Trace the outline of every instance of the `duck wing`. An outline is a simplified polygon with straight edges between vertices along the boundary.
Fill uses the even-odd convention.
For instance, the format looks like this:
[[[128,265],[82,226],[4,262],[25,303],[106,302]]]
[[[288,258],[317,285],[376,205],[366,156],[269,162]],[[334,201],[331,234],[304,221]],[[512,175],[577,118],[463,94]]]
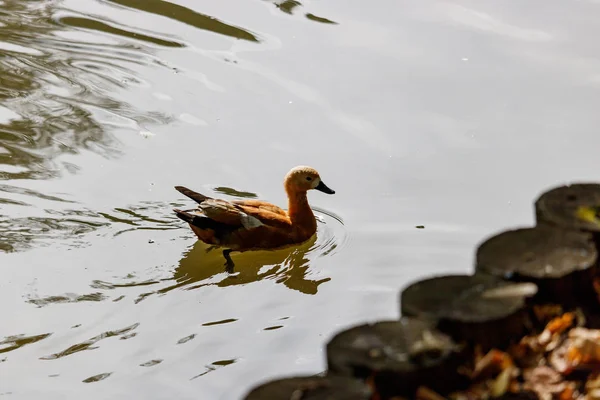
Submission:
[[[281,208],[271,203],[265,201],[259,200],[235,200],[231,202],[233,203],[246,208],[250,207],[251,208],[255,208],[261,211],[265,211],[283,216],[288,217],[287,212]]]
[[[221,199],[207,199],[197,205],[205,216],[217,222],[233,226],[242,227],[246,229],[253,229],[264,224],[256,217],[247,213],[243,208],[229,201]]]
[[[274,204],[259,200],[237,200],[232,202],[248,215],[258,219],[264,225],[279,228],[290,228],[291,224],[291,221],[287,212]]]
[[[178,217],[200,228],[207,229],[205,228],[214,229],[218,226],[220,227],[219,231],[223,231],[232,232],[239,229],[248,230],[264,226],[276,228],[288,228],[292,225],[287,212],[275,205],[261,200],[234,200],[230,201],[222,199],[215,199],[199,193],[182,186],[176,186],[175,189],[198,203],[198,207],[195,211],[187,210],[185,216],[181,210],[176,210]]]
[[[246,204],[242,202],[232,202],[221,199],[207,199],[198,206],[207,217],[216,221],[230,225],[240,226],[248,230],[264,226],[288,228],[292,225],[287,213],[276,206],[265,202],[258,204]]]
[[[216,222],[234,227],[244,227],[248,228],[261,225],[260,221],[247,215],[233,203],[225,200],[212,198],[182,186],[175,186],[175,189],[198,203],[198,210],[192,213],[200,217],[206,217]]]

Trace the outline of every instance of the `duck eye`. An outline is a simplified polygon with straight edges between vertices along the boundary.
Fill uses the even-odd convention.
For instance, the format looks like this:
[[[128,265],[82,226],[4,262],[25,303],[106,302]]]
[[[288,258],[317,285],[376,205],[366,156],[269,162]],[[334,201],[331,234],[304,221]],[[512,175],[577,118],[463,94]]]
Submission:
[[[307,177],[306,178],[307,181],[311,181],[312,179],[313,178],[309,176]]]

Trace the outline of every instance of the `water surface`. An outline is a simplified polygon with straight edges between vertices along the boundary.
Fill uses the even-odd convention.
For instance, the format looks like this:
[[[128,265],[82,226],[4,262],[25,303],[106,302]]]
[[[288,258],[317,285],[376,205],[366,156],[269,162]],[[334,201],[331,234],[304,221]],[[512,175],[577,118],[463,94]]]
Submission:
[[[532,200],[546,188],[572,180],[599,180],[600,58],[598,47],[600,4],[596,1],[463,1],[436,2],[330,0],[302,1],[231,0],[227,2],[138,0],[4,0],[0,14],[0,330],[0,394],[12,398],[163,399],[238,399],[257,383],[276,376],[321,372],[324,368],[324,345],[333,332],[353,324],[398,316],[398,289],[426,274],[471,271],[474,247],[486,236],[504,228],[533,224]],[[231,276],[225,273],[219,251],[208,251],[170,211],[192,204],[172,188],[182,184],[207,194],[228,198],[259,197],[286,206],[281,180],[287,171],[300,163],[316,167],[336,195],[309,194],[320,220],[316,239],[285,251],[233,255],[240,272]]]

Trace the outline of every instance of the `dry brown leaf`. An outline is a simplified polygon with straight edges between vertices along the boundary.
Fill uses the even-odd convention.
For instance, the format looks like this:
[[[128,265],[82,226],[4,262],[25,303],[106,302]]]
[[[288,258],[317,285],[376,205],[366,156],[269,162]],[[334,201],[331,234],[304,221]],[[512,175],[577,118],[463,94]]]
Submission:
[[[475,349],[472,370],[466,375],[475,381],[467,390],[454,393],[448,397],[454,400],[471,400],[490,399],[495,397],[518,398],[533,396],[543,400],[600,400],[600,330],[592,330],[581,327],[585,320],[580,310],[556,316],[556,308],[550,307],[534,310],[539,319],[545,318],[546,326],[540,334],[523,337],[518,343],[513,345],[505,352],[494,348],[484,355],[479,348]],[[565,377],[576,369],[582,373],[596,371],[588,377],[587,382],[582,382],[580,375],[571,377],[572,381],[567,381]],[[441,397],[419,397],[420,400],[441,400]],[[585,384],[585,393],[580,392]],[[461,368],[469,368],[465,364]],[[517,367],[526,368],[521,371]]]
[[[572,382],[568,382],[564,390],[558,396],[559,400],[575,400],[578,398],[578,394],[576,390],[575,386]]]
[[[518,343],[511,346],[507,351],[515,362],[517,364],[522,367],[534,367],[539,365],[544,356],[543,348],[540,347],[535,337],[525,337]]]
[[[600,389],[595,389],[586,393],[585,400],[600,400]]]
[[[562,345],[557,348],[549,355],[548,360],[549,364],[557,371],[564,375],[567,375],[571,373],[573,368],[572,364],[567,358],[567,354],[569,347],[569,343],[565,341]]]
[[[523,388],[534,392],[541,398],[551,398],[555,395],[559,395],[561,393],[567,388],[567,384],[559,373],[553,369],[547,366],[539,366],[534,368],[525,370],[523,372],[523,377],[525,381]]]
[[[562,315],[551,320],[546,326],[545,330],[549,331],[552,335],[561,333],[565,331],[572,326],[575,319],[575,314],[571,312],[567,312]]]
[[[477,361],[471,376],[472,379],[491,377],[495,376],[505,369],[514,365],[513,361],[509,354],[496,349],[492,349],[483,357]]]
[[[513,375],[517,372],[515,367],[508,367],[503,370],[496,378],[496,379],[491,382],[490,387],[490,394],[494,397],[499,397],[505,394],[507,391],[511,382]]]
[[[575,313],[566,313],[551,320],[546,326],[542,333],[535,337],[523,338],[524,342],[530,346],[532,350],[549,352],[557,348],[561,343],[563,339],[560,335],[572,326],[575,319]]]
[[[567,359],[576,365],[581,364],[596,364],[600,363],[600,330],[592,330],[584,328],[574,328],[569,333],[569,348],[567,352]]]

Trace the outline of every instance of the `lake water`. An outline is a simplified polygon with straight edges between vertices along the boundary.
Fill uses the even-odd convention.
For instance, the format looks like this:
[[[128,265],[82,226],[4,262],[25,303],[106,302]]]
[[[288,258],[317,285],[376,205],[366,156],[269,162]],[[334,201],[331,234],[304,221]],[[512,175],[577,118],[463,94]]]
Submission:
[[[240,399],[254,385],[276,377],[320,372],[325,368],[324,345],[335,332],[355,324],[398,316],[398,292],[407,283],[431,274],[471,272],[475,246],[487,236],[506,228],[533,224],[533,200],[545,189],[573,180],[600,180],[600,49],[599,1],[394,1],[320,0],[316,1],[208,0],[5,0],[0,3],[0,382],[0,394],[9,399]],[[216,197],[256,197],[286,206],[282,181],[289,168],[301,164],[313,165],[336,194],[309,193],[320,222],[316,240],[284,251],[233,254],[239,273],[228,276],[219,251],[209,251],[170,210],[193,205],[172,187],[180,184]]]

